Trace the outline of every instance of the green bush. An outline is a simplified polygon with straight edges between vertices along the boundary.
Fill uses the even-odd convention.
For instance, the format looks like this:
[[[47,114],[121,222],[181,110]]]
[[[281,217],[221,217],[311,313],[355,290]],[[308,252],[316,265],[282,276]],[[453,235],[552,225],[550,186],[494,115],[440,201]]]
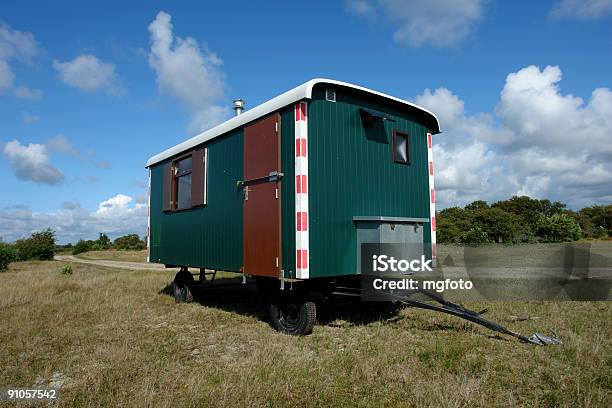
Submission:
[[[469,229],[466,233],[462,234],[460,238],[460,242],[466,244],[482,244],[492,242],[489,238],[487,233],[480,225],[476,224]]]
[[[92,242],[94,241],[87,241],[80,239],[72,248],[72,254],[75,255],[86,252],[92,250]]]
[[[581,238],[581,229],[577,221],[571,216],[565,213],[558,213],[548,216],[540,215],[537,222],[537,234],[541,237],[544,242],[557,242],[574,241]]]
[[[111,248],[111,241],[107,234],[103,233],[100,233],[98,239],[95,244],[100,250],[107,249]]]
[[[11,245],[1,242],[0,243],[0,271],[4,271],[8,268],[9,264],[17,259],[17,254]]]
[[[116,249],[129,250],[142,250],[146,248],[146,242],[140,238],[137,234],[130,234],[115,239],[113,244]]]
[[[72,266],[71,264],[69,264],[62,266],[60,269],[60,273],[63,275],[72,275],[73,271]]]
[[[18,254],[18,258],[21,260],[52,260],[54,255],[55,247],[55,232],[49,229],[31,234],[30,238],[17,240],[14,246]]]

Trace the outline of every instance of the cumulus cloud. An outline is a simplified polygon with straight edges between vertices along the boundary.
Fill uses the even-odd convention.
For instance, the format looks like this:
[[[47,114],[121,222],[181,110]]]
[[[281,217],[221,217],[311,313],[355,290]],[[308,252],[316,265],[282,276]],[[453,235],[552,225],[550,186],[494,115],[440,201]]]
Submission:
[[[221,68],[222,62],[215,54],[202,47],[191,37],[181,38],[174,35],[171,20],[171,16],[161,10],[148,28],[150,35],[151,46],[149,54],[149,65],[156,73],[158,87],[160,91],[173,97],[184,105],[192,115],[189,131],[197,132],[217,124],[228,116],[229,109],[222,104],[224,97],[224,74]]]
[[[95,239],[100,232],[105,232],[112,238],[130,233],[136,233],[142,236],[146,231],[147,205],[142,203],[133,203],[132,197],[122,194],[118,194],[101,202],[95,211],[89,211],[76,202],[65,202],[60,210],[51,212],[33,212],[29,207],[21,206],[13,206],[0,210],[0,230],[5,241],[12,241],[27,236],[33,232],[49,227],[56,231],[58,240],[60,243],[75,242],[80,239]]]
[[[23,85],[15,85],[15,79],[16,77],[9,63],[16,61],[27,63],[42,52],[32,33],[15,30],[4,24],[0,24],[0,94],[6,93],[10,93],[19,98],[26,99],[37,100],[42,98],[42,91],[36,89],[32,89]]]
[[[21,144],[18,140],[12,140],[5,145],[3,151],[16,177],[22,180],[45,184],[54,185],[61,183],[64,179],[63,173],[49,162],[49,154],[46,146],[41,144],[35,144],[31,143],[26,146]]]
[[[601,18],[612,11],[612,0],[561,0],[554,6],[550,12],[550,17],[555,19],[570,18],[581,20],[591,20]]]
[[[469,115],[464,112],[464,101],[447,89],[426,90],[415,99],[416,103],[430,109],[438,115],[444,133],[435,137],[436,188],[441,206],[463,205],[476,199],[495,200],[506,198],[514,194],[525,194],[535,197],[564,201],[573,207],[610,202],[612,197],[612,92],[606,88],[595,89],[587,102],[578,97],[562,93],[559,86],[562,76],[561,68],[553,66],[544,67],[529,66],[508,75],[494,112]]]
[[[121,92],[121,87],[120,87],[114,64],[102,61],[93,55],[84,54],[78,56],[71,61],[61,62],[57,60],[53,60],[53,67],[58,73],[58,78],[66,84],[85,92],[89,92],[102,91],[110,95],[115,95]]]
[[[368,18],[380,15],[386,20],[393,22],[396,26],[393,38],[398,42],[414,47],[418,47],[429,44],[434,46],[443,47],[455,45],[461,42],[471,34],[483,17],[484,11],[483,0],[413,0],[409,4],[404,0],[346,0],[347,9],[351,12]]]

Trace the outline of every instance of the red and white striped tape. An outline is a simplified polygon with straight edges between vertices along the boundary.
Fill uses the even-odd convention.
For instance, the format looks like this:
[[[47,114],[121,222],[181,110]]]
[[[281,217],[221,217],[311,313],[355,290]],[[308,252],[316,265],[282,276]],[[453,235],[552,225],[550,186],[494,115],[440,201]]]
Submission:
[[[309,278],[309,228],[308,205],[308,132],[307,103],[302,101],[295,104],[295,174],[296,178],[295,189],[295,214],[296,224],[295,228],[296,244],[296,278],[301,279],[305,279]]]
[[[150,262],[150,214],[151,192],[151,168],[149,168],[148,175],[148,196],[147,207],[148,211],[147,220],[147,262]]]
[[[436,237],[436,223],[435,200],[434,175],[433,158],[433,147],[432,134],[427,132],[427,146],[428,168],[429,188],[430,214],[431,236],[432,256],[434,259],[433,263],[435,266],[435,260],[437,256]]]

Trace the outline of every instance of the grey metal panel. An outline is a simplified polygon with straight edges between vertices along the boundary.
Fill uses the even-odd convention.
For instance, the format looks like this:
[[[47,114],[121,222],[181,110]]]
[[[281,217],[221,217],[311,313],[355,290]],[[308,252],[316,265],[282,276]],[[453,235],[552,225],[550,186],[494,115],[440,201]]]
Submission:
[[[424,241],[424,228],[419,218],[389,217],[353,217],[357,227],[356,270],[357,273],[361,273],[361,245],[365,243],[396,244],[414,244],[407,247],[406,259],[416,259],[423,253],[424,249],[422,245]],[[381,219],[390,219],[404,220],[402,222],[381,220]],[[356,221],[355,218],[361,218]]]

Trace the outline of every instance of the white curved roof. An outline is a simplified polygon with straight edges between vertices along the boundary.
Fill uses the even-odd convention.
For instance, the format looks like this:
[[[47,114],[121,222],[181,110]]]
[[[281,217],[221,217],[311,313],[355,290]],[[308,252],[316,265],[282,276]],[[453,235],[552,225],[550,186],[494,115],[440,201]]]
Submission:
[[[430,129],[435,133],[439,132],[439,122],[433,113],[413,103],[360,86],[344,82],[329,79],[315,78],[251,109],[244,111],[241,115],[235,116],[228,120],[189,139],[152,157],[147,162],[146,167],[149,167],[166,159],[179,154],[244,125],[303,99],[312,99],[312,89],[318,84],[323,84],[334,85],[349,88],[382,97],[408,106],[431,116],[435,121],[438,129]]]

